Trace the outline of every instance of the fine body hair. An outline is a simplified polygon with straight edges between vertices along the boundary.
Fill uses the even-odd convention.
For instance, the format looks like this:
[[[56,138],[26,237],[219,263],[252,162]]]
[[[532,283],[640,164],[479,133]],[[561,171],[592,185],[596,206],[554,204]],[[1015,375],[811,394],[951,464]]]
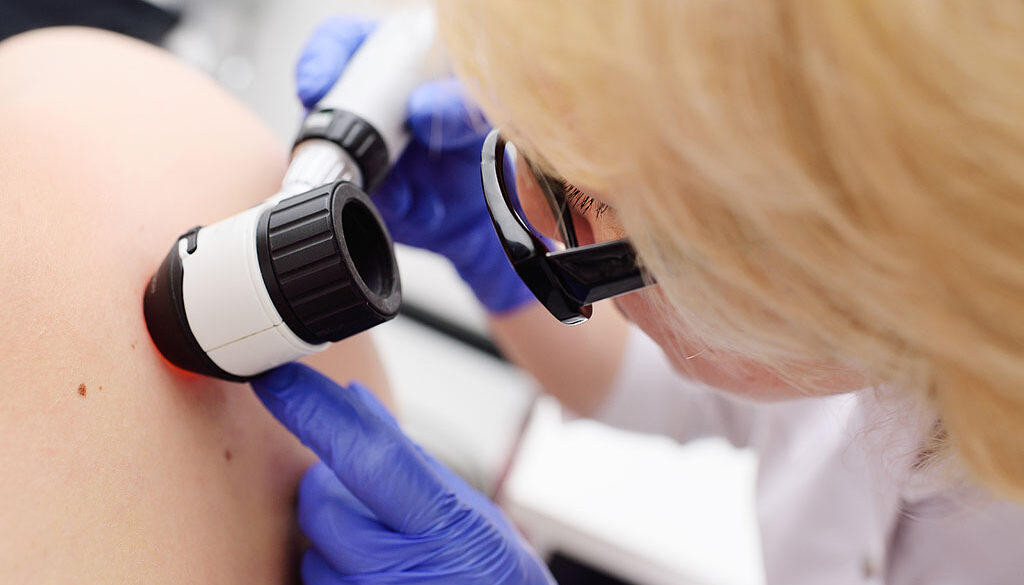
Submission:
[[[824,363],[853,367],[936,410],[942,426],[927,449],[940,460],[964,462],[984,484],[1021,498],[1024,492],[1024,4],[1014,0],[885,1],[849,0],[744,2],[739,0],[438,0],[442,31],[456,68],[493,123],[525,152],[541,153],[556,172],[596,193],[615,194],[616,214],[660,284],[680,331],[714,353],[752,358],[809,387],[822,372],[797,364]]]

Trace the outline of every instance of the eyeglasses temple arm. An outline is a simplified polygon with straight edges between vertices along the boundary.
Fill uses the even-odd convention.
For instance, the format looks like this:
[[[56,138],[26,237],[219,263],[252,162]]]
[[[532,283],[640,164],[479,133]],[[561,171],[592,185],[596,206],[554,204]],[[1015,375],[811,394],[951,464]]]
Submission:
[[[567,293],[583,305],[610,298],[635,290],[653,282],[653,278],[637,266],[637,254],[627,239],[595,244],[547,254],[549,261],[555,264],[561,269],[562,283]]]

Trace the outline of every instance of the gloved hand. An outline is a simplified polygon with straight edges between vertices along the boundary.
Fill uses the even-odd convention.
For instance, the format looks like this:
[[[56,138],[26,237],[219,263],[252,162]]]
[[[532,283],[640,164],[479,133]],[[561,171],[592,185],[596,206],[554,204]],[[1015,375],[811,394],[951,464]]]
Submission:
[[[302,562],[302,574],[305,585],[352,583],[466,585],[554,585],[554,581],[543,564],[530,551],[493,503],[419,448],[401,432],[393,418],[364,387],[354,383],[347,390],[306,366],[288,363],[251,382],[257,394],[270,411],[322,459],[305,474],[299,489],[298,516],[300,527],[312,543]]]
[[[447,79],[423,85],[414,92],[408,103],[408,126],[412,136],[411,142],[390,173],[372,196],[395,241],[439,253],[448,258],[482,303],[493,313],[507,313],[535,299],[511,267],[496,235],[487,211],[480,178],[480,159],[482,142],[490,128],[480,111],[468,100],[457,80]],[[297,65],[297,84],[299,97],[308,109],[326,94],[358,47],[373,28],[373,22],[351,17],[335,17],[324,22],[307,42]]]

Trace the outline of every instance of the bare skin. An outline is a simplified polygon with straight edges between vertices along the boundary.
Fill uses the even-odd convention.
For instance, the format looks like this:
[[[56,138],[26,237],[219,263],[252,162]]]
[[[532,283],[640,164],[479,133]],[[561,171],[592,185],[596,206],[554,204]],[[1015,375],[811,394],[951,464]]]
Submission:
[[[4,260],[0,368],[6,380],[0,427],[4,429],[0,458],[0,583],[155,583],[268,584],[292,582],[295,545],[293,501],[298,479],[314,458],[266,413],[248,386],[205,379],[170,368],[152,347],[142,317],[140,292],[176,236],[195,224],[211,223],[253,205],[277,190],[287,155],[257,119],[206,79],[156,49],[109,34],[79,29],[58,29],[25,34],[0,44],[0,191],[5,208],[0,217],[0,255]],[[337,345],[316,361],[341,383],[356,377],[378,390],[387,388],[375,353],[365,336]]]

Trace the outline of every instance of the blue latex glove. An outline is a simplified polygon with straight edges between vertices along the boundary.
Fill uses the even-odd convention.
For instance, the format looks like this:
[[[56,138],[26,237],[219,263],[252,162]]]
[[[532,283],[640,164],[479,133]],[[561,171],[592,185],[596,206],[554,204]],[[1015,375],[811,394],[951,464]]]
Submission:
[[[363,386],[352,384],[348,390],[306,366],[288,363],[251,382],[258,396],[272,413],[322,459],[306,473],[299,488],[298,515],[300,527],[312,543],[301,564],[305,585],[352,583],[466,585],[554,585],[554,581],[543,564],[531,552],[493,503],[427,454],[404,435],[392,417]]]
[[[496,235],[485,203],[480,176],[480,157],[483,140],[490,129],[481,112],[468,100],[457,80],[447,79],[423,85],[414,92],[408,103],[408,126],[413,139],[389,174],[372,196],[395,241],[439,253],[448,258],[482,303],[493,313],[507,313],[535,299],[511,267]],[[323,22],[307,43],[297,64],[297,84],[299,96],[306,108],[312,107],[335,83],[345,65],[374,26],[371,21],[350,17],[336,17]]]

